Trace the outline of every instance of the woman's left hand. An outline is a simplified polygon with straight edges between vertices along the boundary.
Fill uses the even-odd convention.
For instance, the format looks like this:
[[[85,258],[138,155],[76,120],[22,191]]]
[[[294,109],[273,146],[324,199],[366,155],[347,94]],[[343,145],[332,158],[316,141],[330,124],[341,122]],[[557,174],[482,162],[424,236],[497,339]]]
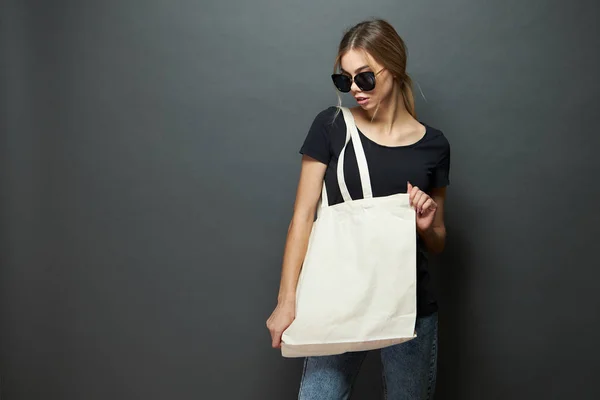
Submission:
[[[427,231],[432,227],[437,208],[437,205],[431,197],[416,186],[413,186],[407,181],[407,192],[409,195],[409,202],[412,207],[414,207],[416,214],[416,223],[418,231],[423,232]]]

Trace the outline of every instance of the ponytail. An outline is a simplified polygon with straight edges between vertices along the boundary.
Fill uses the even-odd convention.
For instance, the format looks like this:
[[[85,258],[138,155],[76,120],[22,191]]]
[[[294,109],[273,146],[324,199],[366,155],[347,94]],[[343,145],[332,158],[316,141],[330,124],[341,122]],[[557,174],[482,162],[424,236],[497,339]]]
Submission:
[[[412,89],[412,81],[408,74],[406,74],[403,79],[401,85],[401,91],[404,104],[406,109],[415,119],[417,118],[416,113],[415,106],[414,97]]]

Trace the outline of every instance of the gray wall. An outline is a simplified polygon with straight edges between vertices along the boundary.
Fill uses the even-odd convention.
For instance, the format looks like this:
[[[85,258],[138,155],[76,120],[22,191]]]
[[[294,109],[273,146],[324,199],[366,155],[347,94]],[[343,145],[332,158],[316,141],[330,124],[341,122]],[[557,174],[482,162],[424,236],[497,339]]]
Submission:
[[[302,361],[283,359],[271,348],[265,321],[275,303],[283,247],[299,171],[299,148],[315,114],[336,101],[328,76],[343,29],[369,16],[383,16],[394,24],[410,48],[409,70],[425,94],[416,100],[421,119],[444,130],[452,145],[452,182],[447,205],[448,242],[445,254],[435,259],[434,273],[441,305],[441,339],[438,399],[598,399],[600,300],[594,292],[600,276],[597,241],[600,227],[598,171],[600,113],[598,5],[593,1],[362,1],[332,2],[264,1],[4,1],[1,10],[0,282],[0,364],[2,399],[292,399],[296,396]],[[370,354],[358,381],[354,399],[373,399],[381,392],[377,354]]]

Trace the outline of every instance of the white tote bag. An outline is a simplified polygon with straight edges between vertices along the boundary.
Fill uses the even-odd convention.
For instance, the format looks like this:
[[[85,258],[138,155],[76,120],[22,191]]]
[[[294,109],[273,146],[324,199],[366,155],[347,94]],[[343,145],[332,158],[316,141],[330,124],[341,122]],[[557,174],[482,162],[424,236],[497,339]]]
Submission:
[[[409,204],[408,193],[373,198],[367,162],[359,135],[351,111],[343,106],[342,110],[347,128],[346,140],[337,164],[337,176],[344,202],[329,207],[324,183],[320,204],[310,237],[307,251],[297,286],[295,321],[282,333],[282,357],[301,357],[339,354],[351,351],[372,350],[408,341],[416,337],[416,228],[415,211]],[[359,169],[364,199],[354,200],[350,197],[343,174],[345,152],[350,139],[353,144]]]

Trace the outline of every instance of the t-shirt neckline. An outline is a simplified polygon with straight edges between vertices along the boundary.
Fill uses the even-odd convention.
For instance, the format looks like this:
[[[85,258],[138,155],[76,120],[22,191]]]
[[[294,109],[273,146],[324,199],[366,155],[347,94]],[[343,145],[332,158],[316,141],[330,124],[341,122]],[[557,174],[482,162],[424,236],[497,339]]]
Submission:
[[[424,140],[428,134],[429,128],[426,124],[421,121],[417,121],[425,127],[425,131],[421,138],[419,138],[416,142],[406,145],[390,146],[379,143],[373,140],[367,136],[356,126],[358,132],[361,137],[365,139],[369,142],[379,147],[389,149],[403,149],[410,148],[416,146]]]

